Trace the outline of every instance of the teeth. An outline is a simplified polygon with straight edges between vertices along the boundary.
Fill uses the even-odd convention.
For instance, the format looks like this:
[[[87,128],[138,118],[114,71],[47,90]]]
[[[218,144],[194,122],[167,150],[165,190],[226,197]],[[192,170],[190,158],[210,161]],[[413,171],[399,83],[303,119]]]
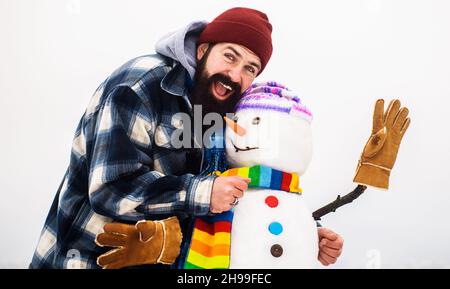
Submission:
[[[220,84],[227,89],[231,91],[232,91],[232,88],[230,86],[226,85],[220,81],[219,82]]]

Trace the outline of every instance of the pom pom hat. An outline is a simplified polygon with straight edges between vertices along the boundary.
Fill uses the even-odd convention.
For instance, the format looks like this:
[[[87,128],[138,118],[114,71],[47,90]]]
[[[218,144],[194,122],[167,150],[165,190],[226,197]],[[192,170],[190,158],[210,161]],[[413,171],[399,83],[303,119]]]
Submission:
[[[228,10],[222,13],[206,26],[199,37],[198,44],[205,43],[215,43],[226,42],[238,44],[246,47],[258,56],[261,62],[261,69],[259,73],[263,71],[271,56],[273,50],[271,37],[272,27],[266,14],[257,10],[247,8],[237,7]]]
[[[288,114],[291,115],[300,117],[310,122],[312,121],[312,113],[301,101],[300,97],[285,86],[273,81],[268,82],[252,84],[244,93],[241,99],[236,106],[235,111],[236,113],[242,110],[248,109],[261,110],[270,110]]]

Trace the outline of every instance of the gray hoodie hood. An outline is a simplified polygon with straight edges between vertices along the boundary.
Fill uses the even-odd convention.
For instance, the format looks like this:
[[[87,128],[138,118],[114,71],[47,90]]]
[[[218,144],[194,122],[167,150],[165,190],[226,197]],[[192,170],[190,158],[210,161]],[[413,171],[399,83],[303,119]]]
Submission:
[[[156,52],[173,59],[179,62],[188,72],[191,78],[194,79],[196,64],[196,52],[197,42],[200,34],[206,26],[208,22],[204,21],[194,21],[183,28],[174,32],[169,33],[162,37],[156,44],[155,48]]]

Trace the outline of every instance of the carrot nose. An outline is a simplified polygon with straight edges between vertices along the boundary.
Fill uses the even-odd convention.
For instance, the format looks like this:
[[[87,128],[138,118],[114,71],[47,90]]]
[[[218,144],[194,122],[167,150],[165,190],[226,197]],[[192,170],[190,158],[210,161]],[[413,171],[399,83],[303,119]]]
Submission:
[[[228,126],[229,125],[231,127],[234,132],[240,136],[242,136],[246,134],[245,129],[237,124],[238,123],[234,121],[225,116],[224,115],[224,119]]]

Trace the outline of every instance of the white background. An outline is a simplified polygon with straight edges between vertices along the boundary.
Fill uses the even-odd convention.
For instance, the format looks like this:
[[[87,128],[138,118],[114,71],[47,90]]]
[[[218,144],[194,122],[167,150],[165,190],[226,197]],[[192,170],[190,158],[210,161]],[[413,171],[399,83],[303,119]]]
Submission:
[[[327,1],[231,1],[172,1],[0,0],[0,195],[0,267],[26,267],[30,261],[46,216],[69,161],[71,142],[77,124],[96,87],[116,68],[133,57],[153,53],[154,42],[165,33],[183,26],[192,20],[211,20],[224,10],[238,5],[257,8],[267,13],[273,25],[274,54],[260,80],[277,80],[300,92],[314,115],[313,125],[315,148],[312,164],[302,180],[305,195],[314,209],[353,189],[352,179],[359,155],[370,132],[373,102],[380,97],[387,99],[398,97],[411,111],[412,123],[404,139],[391,179],[390,191],[369,190],[355,202],[324,218],[323,224],[340,233],[345,239],[344,253],[334,268],[450,268],[450,228],[448,210],[450,203],[450,138],[448,113],[450,101],[450,1],[389,1],[377,0]]]

